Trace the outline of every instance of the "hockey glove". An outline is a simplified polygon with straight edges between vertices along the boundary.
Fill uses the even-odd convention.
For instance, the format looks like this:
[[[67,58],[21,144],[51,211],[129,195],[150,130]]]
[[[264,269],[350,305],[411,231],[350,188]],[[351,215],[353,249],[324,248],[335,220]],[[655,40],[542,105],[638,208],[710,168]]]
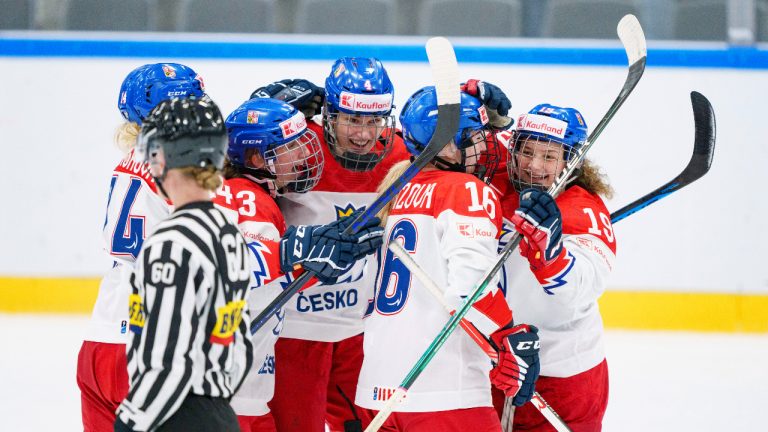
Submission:
[[[343,231],[356,219],[357,213],[326,225],[290,226],[280,241],[280,265],[283,272],[288,273],[300,266],[315,273],[318,279],[325,284],[332,284],[359,259],[364,257],[380,247],[382,243],[383,228],[379,227],[380,220],[372,217],[356,234],[343,234]]]
[[[462,91],[480,100],[487,109],[490,125],[497,129],[506,129],[512,126],[513,119],[507,116],[508,112],[511,107],[511,102],[504,92],[498,86],[474,79],[469,79],[461,88]]]
[[[498,364],[491,370],[490,377],[492,384],[504,392],[505,396],[512,399],[512,403],[516,406],[521,406],[531,399],[535,391],[535,383],[540,373],[539,354],[540,345],[536,326],[523,324],[514,326],[510,325],[495,332],[491,335],[491,341],[498,350],[499,358]]]
[[[310,81],[302,79],[285,79],[257,89],[251,94],[251,98],[274,98],[285,102],[302,111],[306,118],[309,119],[320,113],[324,98],[324,89],[315,85]]]
[[[511,219],[516,229],[524,238],[520,243],[520,253],[528,259],[531,267],[534,271],[543,269],[566,255],[562,243],[562,222],[561,214],[553,198],[548,193],[532,188],[521,191],[519,207]]]

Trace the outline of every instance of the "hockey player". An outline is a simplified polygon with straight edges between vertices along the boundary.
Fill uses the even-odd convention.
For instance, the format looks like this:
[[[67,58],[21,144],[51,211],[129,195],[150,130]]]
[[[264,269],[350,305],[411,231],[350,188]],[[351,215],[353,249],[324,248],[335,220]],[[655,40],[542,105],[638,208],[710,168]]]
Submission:
[[[118,97],[118,109],[126,120],[116,132],[117,146],[126,153],[114,170],[111,179],[106,218],[102,229],[106,249],[114,261],[112,268],[102,280],[84,341],[78,356],[77,382],[81,391],[82,417],[84,431],[111,431],[115,418],[115,411],[127,392],[128,384],[125,353],[128,334],[128,297],[130,293],[128,274],[146,236],[154,230],[156,224],[170,214],[170,204],[160,196],[146,164],[136,159],[134,149],[141,124],[149,113],[160,101],[176,96],[200,96],[204,94],[202,80],[190,67],[174,63],[160,63],[140,66],[129,73],[123,81]]]
[[[255,90],[254,96],[274,96],[291,102],[310,116],[317,113],[319,95],[324,95],[321,125],[311,121],[307,127],[321,137],[325,165],[321,179],[313,190],[304,194],[289,191],[277,199],[288,224],[326,223],[340,219],[374,202],[377,187],[392,165],[409,157],[401,139],[395,132],[392,113],[394,92],[393,86],[381,62],[373,58],[344,58],[335,61],[325,82],[324,90],[305,80],[286,80]],[[300,293],[286,305],[286,316],[282,334],[276,345],[277,363],[275,396],[270,404],[279,430],[293,431],[323,432],[327,423],[331,431],[363,430],[371,419],[353,404],[359,371],[362,363],[363,317],[373,285],[372,276],[376,269],[369,268],[368,275],[361,280],[340,282],[332,286],[314,287]]]
[[[486,108],[474,97],[462,92],[459,131],[434,160],[406,185],[386,210],[386,241],[398,241],[443,290],[446,301],[457,309],[496,257],[498,240],[502,222],[501,206],[496,193],[488,184],[498,164],[497,146],[487,146],[489,130]],[[493,368],[485,355],[465,333],[458,331],[451,336],[410,390],[406,399],[388,419],[382,430],[395,431],[439,430],[444,431],[500,431],[500,423],[491,403],[491,383],[499,387],[519,405],[531,399],[538,370],[538,339],[534,327],[513,324],[511,312],[501,292],[494,287],[476,302],[468,316],[481,332],[490,337],[499,352],[499,364]],[[365,355],[356,394],[356,404],[374,412],[385,405],[409,370],[449,318],[444,309],[385,247],[381,251],[375,294],[365,324]],[[434,87],[425,87],[414,94],[405,104],[400,119],[407,148],[415,156],[421,152],[434,134],[437,120],[437,99]],[[405,170],[407,161],[393,168],[381,186],[382,191]]]
[[[275,200],[276,196],[287,192],[306,193],[316,185],[322,173],[324,161],[317,134],[308,128],[303,114],[292,106],[274,99],[257,98],[245,102],[228,116],[226,123],[229,136],[228,160],[224,170],[225,180],[214,201],[223,208],[228,216],[237,223],[251,250],[253,272],[257,280],[249,300],[249,309],[256,315],[279,294],[290,279],[279,279],[270,283],[281,272],[276,266],[281,256],[272,252],[286,231],[285,222]],[[279,311],[254,337],[255,363],[244,385],[231,401],[242,431],[276,431],[275,423],[267,405],[274,395],[274,374],[282,365],[296,359],[284,359],[275,356],[274,344],[280,334],[285,312]],[[379,233],[362,245],[349,245],[357,249],[367,244],[367,248],[357,253],[365,255],[380,245],[380,228],[376,226],[379,220],[372,220],[364,230],[351,238],[358,239],[370,233]],[[321,278],[330,283],[333,275],[321,274]],[[307,231],[324,227],[302,227]]]
[[[153,430],[161,425],[163,430],[202,430],[237,431],[241,429],[229,401],[244,379],[253,361],[247,302],[253,276],[279,274],[301,266],[313,270],[320,280],[333,280],[359,258],[380,244],[380,227],[366,227],[356,236],[340,235],[344,224],[292,227],[276,242],[263,240],[264,249],[256,258],[278,257],[251,271],[248,246],[238,230],[211,201],[211,192],[219,188],[221,181],[218,171],[223,165],[227,144],[224,122],[216,105],[206,98],[163,101],[152,113],[143,128],[141,138],[151,173],[162,193],[174,202],[176,208],[171,218],[161,223],[142,249],[132,281],[131,312],[131,330],[134,334],[128,355],[131,389],[119,409],[115,430]],[[268,164],[276,166],[306,152],[299,144],[291,142],[268,157]],[[291,163],[292,168],[279,167],[275,172],[296,171],[299,165]],[[259,158],[251,152],[245,152],[252,162]],[[269,204],[271,200],[259,200],[258,205]],[[246,204],[236,210],[248,213]],[[305,176],[288,173],[284,178]],[[177,292],[171,297],[166,291]]]
[[[614,265],[616,245],[609,213],[600,196],[611,198],[612,191],[595,165],[586,160],[568,182],[566,188],[554,201],[545,191],[563,170],[566,162],[584,145],[587,137],[587,124],[578,110],[541,103],[519,118],[509,149],[508,171],[513,187],[502,203],[503,212],[510,225],[523,236],[520,246],[520,254],[513,254],[505,266],[507,298],[518,319],[538,326],[541,340],[541,376],[535,387],[541,395],[574,431],[600,431],[608,399],[608,373],[603,346],[603,327],[597,300],[605,290],[607,278]],[[553,430],[535,408],[529,404],[514,411],[514,430]]]

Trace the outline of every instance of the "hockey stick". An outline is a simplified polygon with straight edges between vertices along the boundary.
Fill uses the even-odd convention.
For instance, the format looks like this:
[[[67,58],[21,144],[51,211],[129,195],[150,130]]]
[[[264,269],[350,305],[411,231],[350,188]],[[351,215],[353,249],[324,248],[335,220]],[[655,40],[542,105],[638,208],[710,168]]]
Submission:
[[[630,64],[627,78],[619,94],[579,151],[569,160],[563,172],[556,179],[548,191],[550,195],[556,196],[564,186],[566,181],[582,161],[588,151],[640,80],[645,68],[646,60],[646,44],[644,35],[639,23],[633,15],[627,15],[618,23],[617,32],[624,46]],[[473,304],[485,290],[500,269],[521,240],[516,232],[502,251],[501,255],[495,265],[487,271],[483,279],[465,300],[461,308],[454,314],[404,379],[387,404],[376,416],[365,432],[374,432],[378,430],[397,405],[404,399],[408,390],[446,341]]]
[[[709,171],[713,159],[716,137],[716,125],[714,111],[708,99],[700,93],[694,91],[690,94],[693,111],[695,127],[695,137],[693,153],[687,166],[679,175],[660,187],[627,205],[611,214],[611,222],[615,223],[625,218],[699,179]]]
[[[454,312],[451,307],[444,298],[439,288],[435,283],[402,247],[397,241],[391,241],[388,246],[389,249],[405,266],[427,289],[434,298],[438,301],[448,314],[452,315]],[[462,318],[458,323],[486,354],[494,364],[498,364],[498,354],[496,350],[479,330],[466,318]],[[558,432],[571,432],[571,430],[559,416],[536,391],[531,402],[544,416]]]
[[[460,100],[458,67],[453,47],[447,39],[440,37],[428,39],[426,49],[436,89],[438,104],[438,116],[435,132],[427,145],[418,157],[416,157],[403,174],[374,201],[345,231],[346,234],[353,233],[359,230],[362,225],[373,217],[398,194],[400,190],[452,140],[458,129],[459,125]],[[255,334],[268,320],[272,315],[286,304],[290,298],[298,292],[315,273],[305,270],[269,304],[251,323],[251,334]]]
[[[611,215],[612,223],[618,222],[675,191],[697,180],[707,173],[711,165],[713,157],[715,144],[715,118],[711,103],[701,94],[695,91],[690,93],[694,113],[695,133],[694,151],[690,161],[682,173],[659,188],[615,212]],[[450,306],[445,300],[439,288],[435,283],[402,247],[398,242],[393,241],[388,245],[389,249],[424,286],[429,292],[443,307],[450,314],[454,313]],[[482,333],[466,318],[462,318],[459,324],[494,363],[498,363],[498,353]],[[570,431],[570,428],[536,391],[531,401],[558,432]]]

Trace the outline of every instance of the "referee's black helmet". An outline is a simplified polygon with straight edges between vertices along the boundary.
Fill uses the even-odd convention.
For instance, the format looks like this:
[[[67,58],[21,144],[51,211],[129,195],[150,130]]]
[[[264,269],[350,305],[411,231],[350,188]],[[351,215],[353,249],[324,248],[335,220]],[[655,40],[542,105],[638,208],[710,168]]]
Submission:
[[[199,98],[192,96],[185,98],[175,98],[160,102],[143,122],[137,146],[139,160],[149,162],[152,155],[162,148],[164,153],[166,169],[215,166],[218,170],[223,167],[228,141],[223,117],[217,105],[207,95]]]

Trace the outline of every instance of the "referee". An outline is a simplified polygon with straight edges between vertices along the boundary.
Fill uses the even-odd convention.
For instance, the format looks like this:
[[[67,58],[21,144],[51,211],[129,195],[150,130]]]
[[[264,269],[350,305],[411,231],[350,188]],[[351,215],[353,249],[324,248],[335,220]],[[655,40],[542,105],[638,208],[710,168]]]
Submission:
[[[228,401],[239,387],[252,364],[252,345],[249,339],[246,300],[250,278],[247,246],[240,233],[211,202],[212,193],[221,185],[220,170],[223,164],[227,143],[224,121],[218,108],[209,98],[173,99],[161,102],[144,122],[139,140],[138,150],[150,165],[151,173],[161,192],[174,203],[175,210],[144,243],[131,278],[130,315],[131,341],[127,349],[128,370],[130,378],[129,393],[118,408],[114,431],[239,431],[237,419]]]

